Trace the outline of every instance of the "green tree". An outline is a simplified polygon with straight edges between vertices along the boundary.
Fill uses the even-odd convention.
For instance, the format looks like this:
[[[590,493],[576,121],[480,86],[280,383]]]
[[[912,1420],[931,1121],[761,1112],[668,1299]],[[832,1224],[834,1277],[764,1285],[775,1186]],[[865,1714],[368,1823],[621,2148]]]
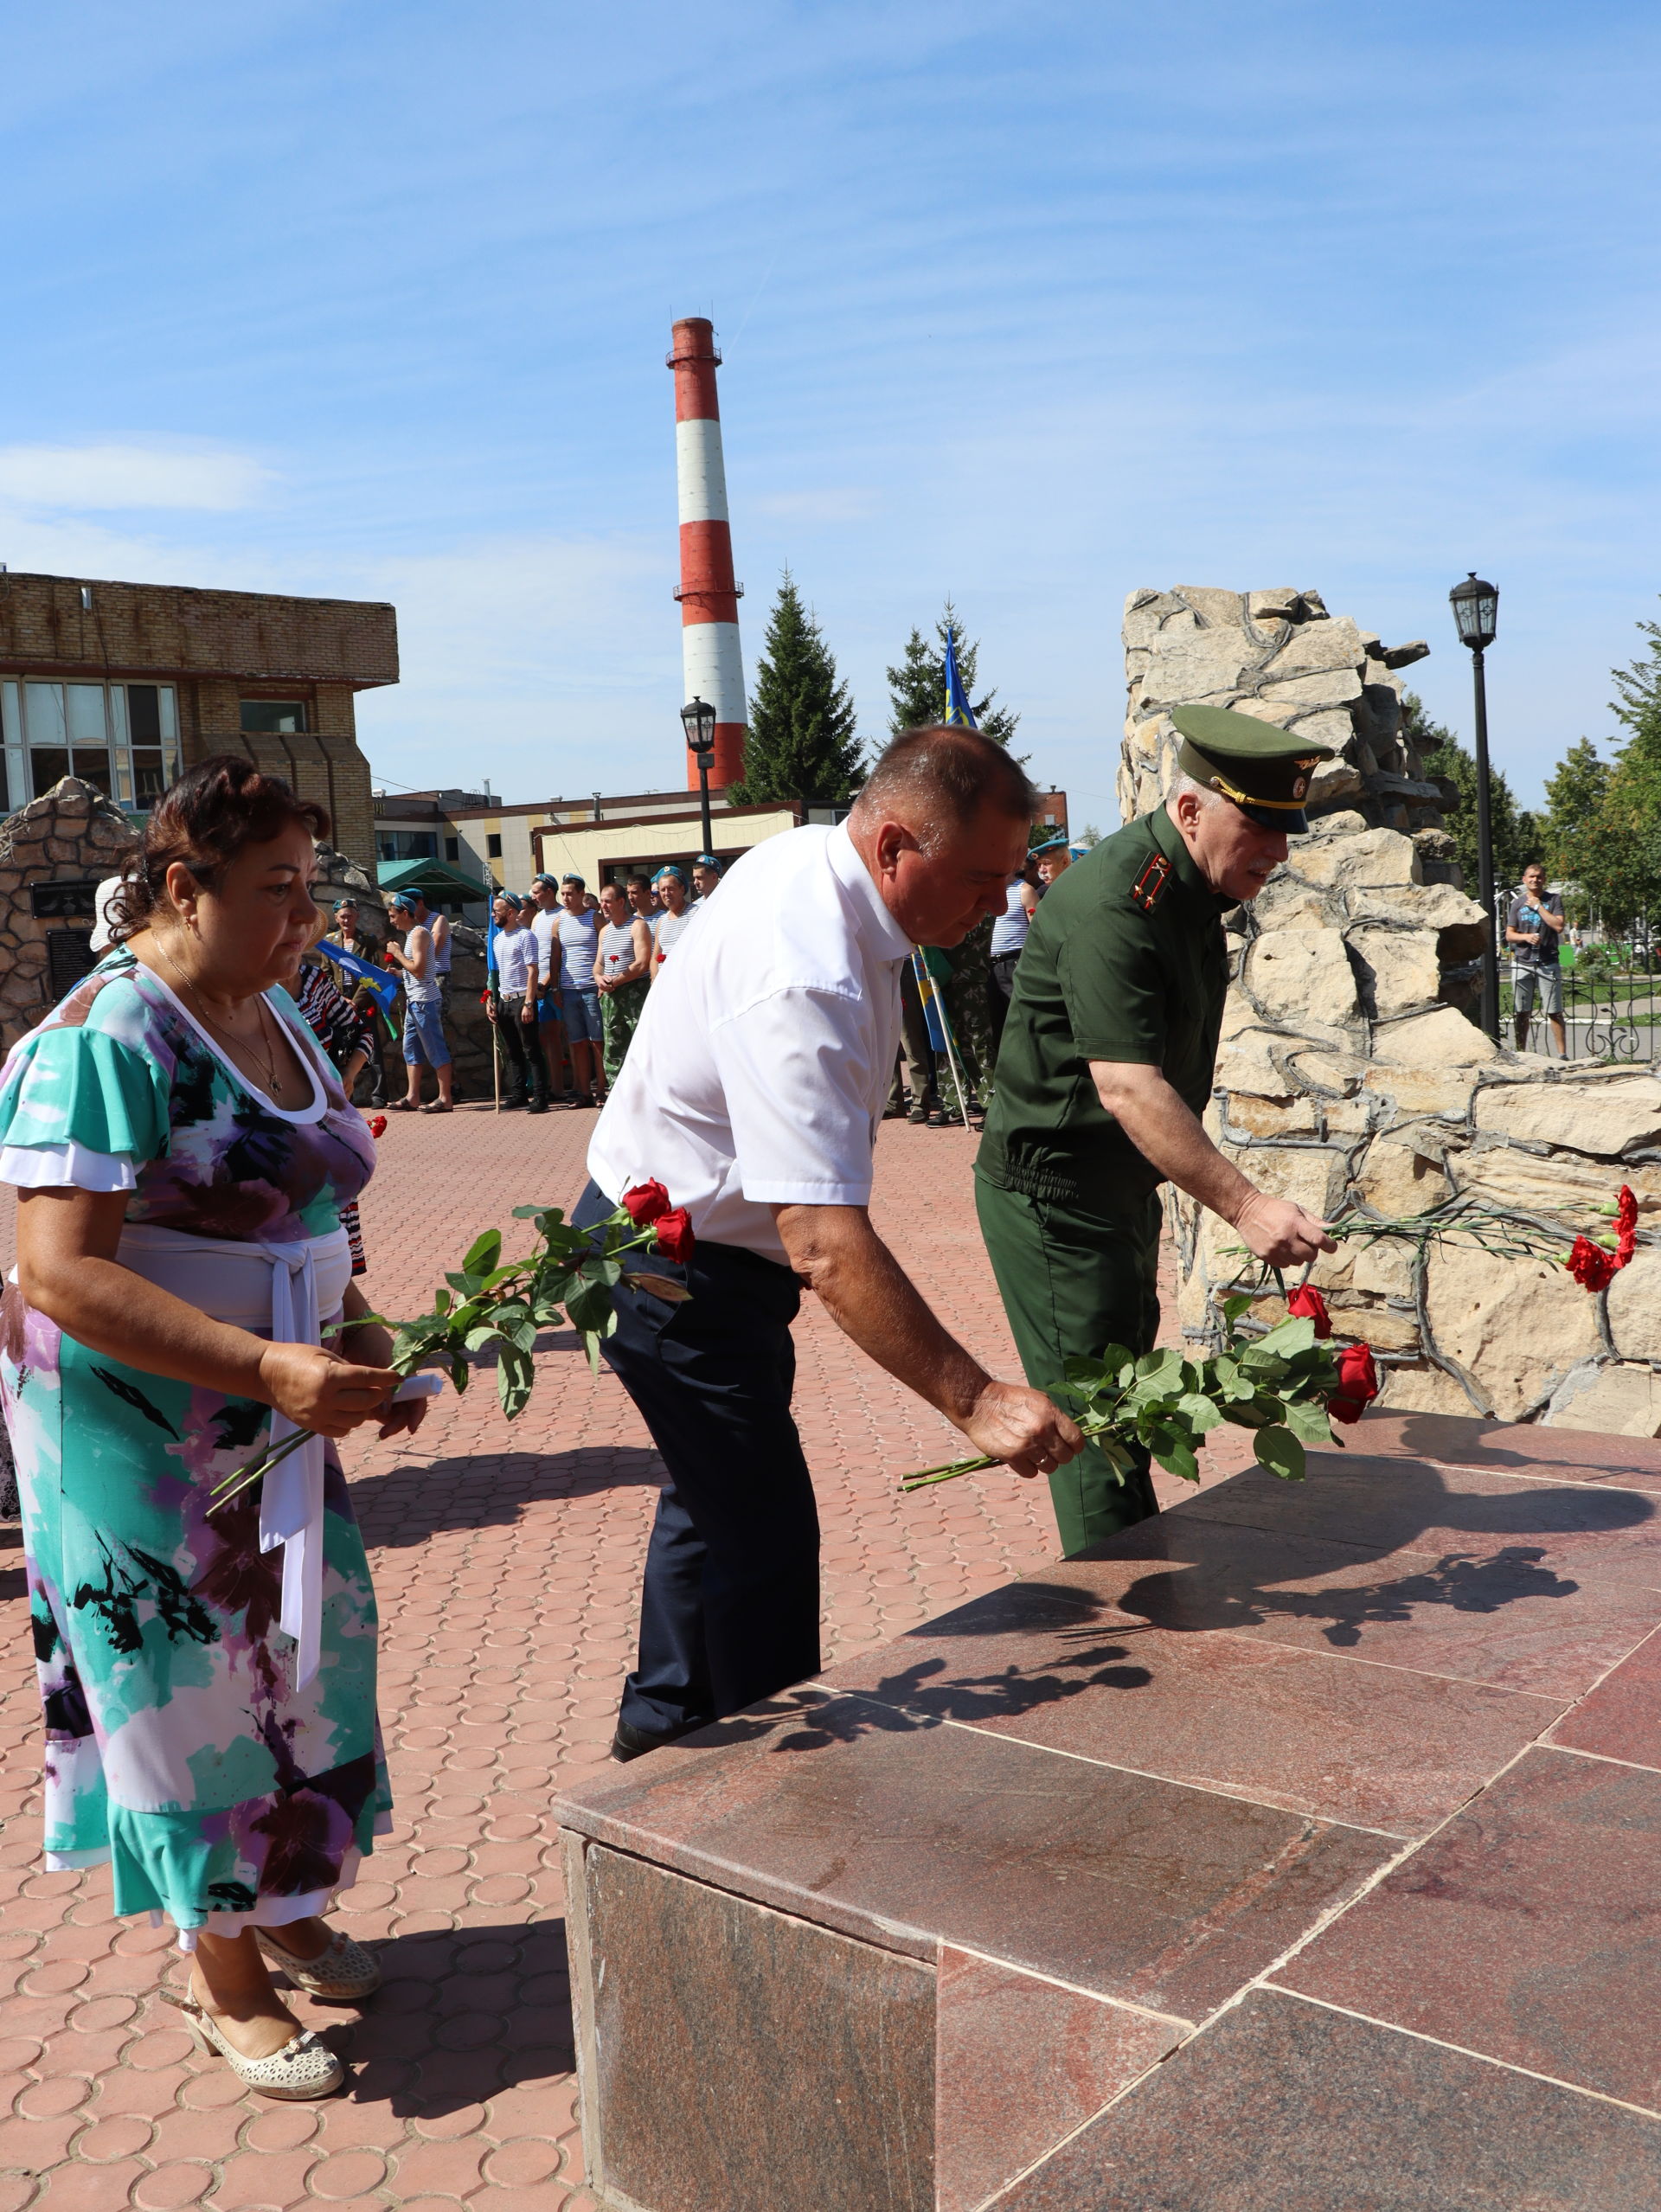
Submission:
[[[1592,741],[1583,738],[1571,747],[1546,785],[1547,806],[1543,826],[1544,859],[1550,876],[1583,884],[1595,868],[1597,843],[1602,833],[1602,818],[1613,773],[1611,765],[1601,758]]]
[[[728,798],[740,804],[783,799],[831,805],[848,800],[863,779],[863,750],[856,734],[856,714],[847,683],[839,681],[833,657],[786,568],[773,609],[750,701],[743,780],[729,787]]]
[[[890,730],[895,736],[904,729],[940,723],[946,711],[945,654],[948,627],[954,633],[959,676],[980,732],[995,741],[1008,746],[1016,733],[1020,715],[1008,708],[995,705],[996,690],[976,696],[979,644],[965,638],[952,602],[948,599],[930,641],[914,627],[900,664],[887,669],[891,700]]]
[[[1420,753],[1426,775],[1446,778],[1456,785],[1459,799],[1446,818],[1468,894],[1476,896],[1480,880],[1478,854],[1477,773],[1474,758],[1446,727],[1429,721],[1419,696],[1408,691],[1401,698],[1406,734]],[[1532,813],[1518,807],[1505,775],[1490,764],[1490,811],[1496,883],[1516,886],[1528,861],[1540,856],[1542,827]]]
[[[1618,695],[1610,708],[1628,734],[1618,750],[1589,847],[1585,887],[1600,908],[1606,922],[1621,924],[1639,915],[1661,914],[1661,624],[1646,620],[1637,626],[1648,641],[1643,655],[1625,669],[1611,671]]]

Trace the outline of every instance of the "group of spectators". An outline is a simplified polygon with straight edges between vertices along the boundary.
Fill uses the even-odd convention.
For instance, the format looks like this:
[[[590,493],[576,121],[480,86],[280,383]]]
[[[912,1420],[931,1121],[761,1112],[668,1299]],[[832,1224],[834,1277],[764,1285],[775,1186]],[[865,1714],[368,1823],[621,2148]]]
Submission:
[[[545,1112],[557,1093],[570,1109],[600,1106],[619,1071],[653,978],[693,914],[721,882],[720,862],[707,853],[694,862],[690,878],[673,863],[591,893],[580,875],[537,875],[525,895],[503,890],[494,898],[488,959],[491,980],[485,1000],[507,1077],[501,1101],[503,1107]]]
[[[991,1049],[984,1074],[991,1075],[1014,985],[1016,969],[1040,899],[1077,856],[1062,836],[1031,850],[1007,887],[1004,913],[994,920],[986,962],[986,1013]],[[963,1116],[944,1100],[952,1080],[946,1055],[933,1046],[920,983],[910,965],[901,971],[902,1046],[895,1070],[885,1116],[939,1127],[962,1122]],[[966,1101],[970,1125],[979,1126],[984,1110],[974,1094],[976,1070],[960,1037],[957,1044],[970,1090]],[[917,954],[937,991],[952,976],[952,964],[932,946]]]

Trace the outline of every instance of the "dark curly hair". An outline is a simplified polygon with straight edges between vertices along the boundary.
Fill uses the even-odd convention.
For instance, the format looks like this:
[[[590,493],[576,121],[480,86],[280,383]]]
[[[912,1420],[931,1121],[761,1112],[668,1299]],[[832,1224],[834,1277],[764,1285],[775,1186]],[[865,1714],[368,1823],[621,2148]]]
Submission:
[[[221,753],[202,760],[170,787],[151,812],[143,836],[124,865],[122,886],[109,903],[113,937],[122,941],[148,925],[164,900],[167,870],[175,862],[183,863],[203,889],[215,889],[225,870],[248,844],[270,842],[292,824],[301,824],[318,841],[329,836],[331,820],[324,806],[298,798],[285,780],[261,771],[245,756]]]

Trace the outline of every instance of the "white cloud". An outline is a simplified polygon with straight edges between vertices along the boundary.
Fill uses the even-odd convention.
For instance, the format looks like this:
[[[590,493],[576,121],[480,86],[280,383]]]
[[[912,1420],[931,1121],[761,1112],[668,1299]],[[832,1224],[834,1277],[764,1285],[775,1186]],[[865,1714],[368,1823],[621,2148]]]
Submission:
[[[270,471],[248,456],[230,452],[106,443],[84,446],[16,445],[0,448],[0,497],[31,510],[97,511],[126,509],[232,510],[253,505],[270,480]]]

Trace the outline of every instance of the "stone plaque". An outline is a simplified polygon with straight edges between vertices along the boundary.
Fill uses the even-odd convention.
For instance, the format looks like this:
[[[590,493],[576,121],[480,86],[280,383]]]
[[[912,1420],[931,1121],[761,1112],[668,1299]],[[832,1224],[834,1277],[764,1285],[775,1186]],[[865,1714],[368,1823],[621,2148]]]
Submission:
[[[91,950],[90,933],[69,929],[50,932],[47,938],[50,997],[54,1005],[69,992],[96,965],[96,957]]]
[[[30,911],[35,918],[95,920],[96,880],[61,880],[35,882],[29,886]]]

